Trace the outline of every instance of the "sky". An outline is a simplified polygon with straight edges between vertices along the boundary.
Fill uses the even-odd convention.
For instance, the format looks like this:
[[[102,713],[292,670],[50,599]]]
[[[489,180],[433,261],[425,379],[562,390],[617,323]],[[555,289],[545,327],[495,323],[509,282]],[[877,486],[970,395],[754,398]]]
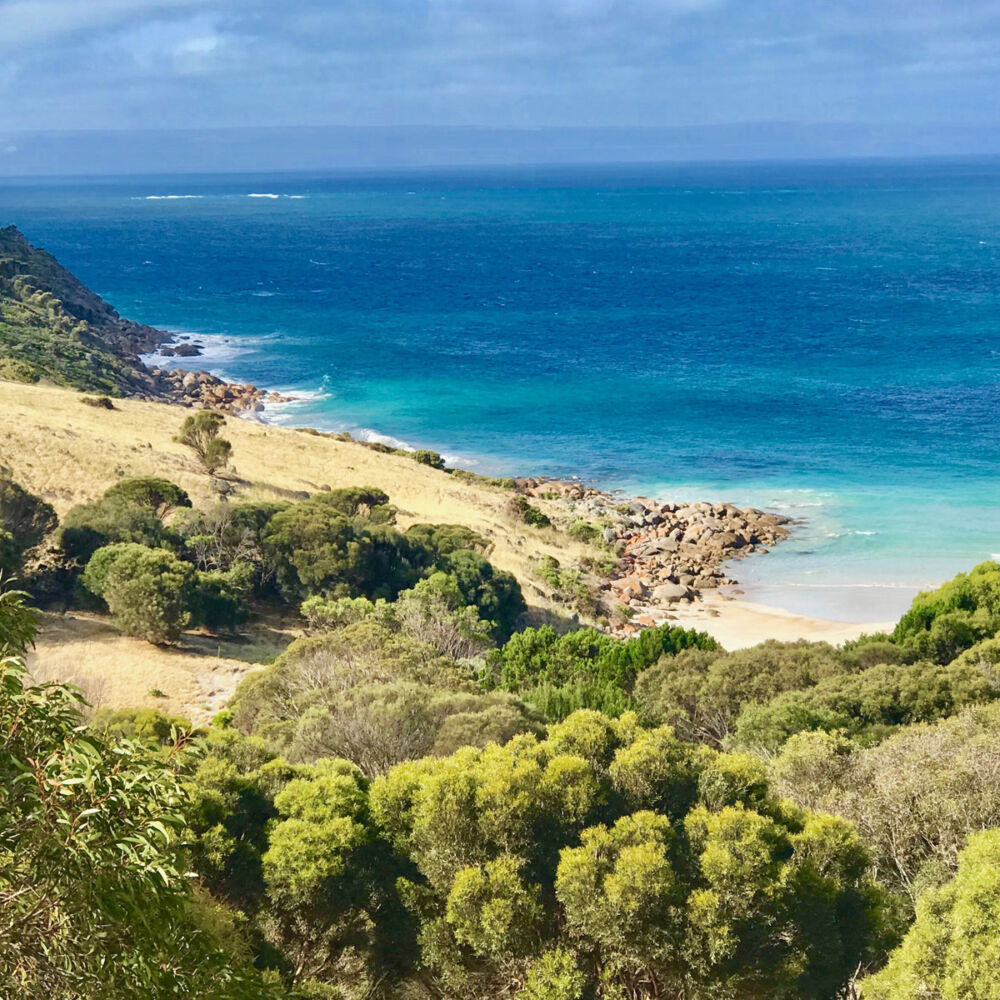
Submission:
[[[806,129],[903,136],[947,152],[957,133],[980,145],[1000,127],[1000,0],[449,0],[0,0],[0,158],[16,158],[26,133],[315,126],[448,129],[472,127],[505,130],[633,128],[671,130],[700,129],[707,135],[761,125]]]

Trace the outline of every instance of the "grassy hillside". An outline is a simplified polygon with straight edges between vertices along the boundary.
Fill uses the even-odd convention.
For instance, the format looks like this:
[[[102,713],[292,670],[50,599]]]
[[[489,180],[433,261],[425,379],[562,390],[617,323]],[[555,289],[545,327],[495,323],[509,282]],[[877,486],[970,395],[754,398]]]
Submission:
[[[233,445],[233,464],[224,481],[230,500],[291,500],[331,487],[370,485],[384,490],[398,508],[401,528],[417,523],[451,523],[473,528],[492,542],[491,563],[517,577],[534,618],[542,620],[561,608],[557,596],[537,571],[540,558],[551,555],[567,566],[598,555],[590,546],[555,529],[516,524],[506,510],[511,494],[503,489],[464,480],[401,455],[376,453],[360,444],[230,417],[224,432]],[[75,504],[95,498],[124,477],[157,475],[168,478],[188,492],[197,507],[219,501],[218,485],[198,467],[189,449],[172,441],[189,408],[131,399],[115,399],[113,411],[82,405],[82,395],[64,388],[0,381],[0,466],[26,488],[48,500],[61,516]],[[187,712],[203,719],[253,664],[271,658],[289,639],[284,622],[260,627],[250,642],[227,648],[189,636],[178,649],[153,649],[147,644],[118,635],[107,623],[79,613],[49,618],[38,643],[36,661],[45,661],[48,676],[76,677],[95,699],[109,705],[143,704]],[[558,505],[537,501],[555,516]],[[160,701],[150,690],[162,690],[168,698]]]

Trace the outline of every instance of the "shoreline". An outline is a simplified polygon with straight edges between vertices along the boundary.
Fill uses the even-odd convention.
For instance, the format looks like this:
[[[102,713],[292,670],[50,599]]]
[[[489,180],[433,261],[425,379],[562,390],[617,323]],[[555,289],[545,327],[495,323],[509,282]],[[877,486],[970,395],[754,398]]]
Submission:
[[[556,490],[561,504],[571,518],[579,516],[578,507],[583,501],[589,514],[602,513],[632,506],[634,517],[616,528],[613,541],[605,527],[605,542],[615,544],[621,558],[612,574],[599,577],[600,592],[628,608],[628,617],[608,626],[607,631],[626,637],[650,626],[671,622],[708,632],[727,648],[742,648],[769,639],[826,641],[836,644],[869,632],[891,630],[895,621],[846,622],[796,612],[725,592],[739,585],[730,575],[731,563],[752,554],[766,555],[771,546],[785,540],[802,521],[768,511],[703,501],[681,504],[619,495],[579,481],[524,477],[518,479],[518,495],[530,497]],[[138,357],[139,363],[158,381],[173,385],[183,405],[219,408],[234,416],[266,423],[269,407],[308,401],[249,384],[229,380],[204,369],[184,368],[165,369],[154,362],[183,358],[190,361],[204,357],[204,334],[169,333],[153,352]],[[686,555],[695,565],[675,565],[687,542]],[[692,516],[707,520],[708,524],[689,523]],[[677,514],[690,520],[669,523]],[[418,450],[404,445],[405,452]]]

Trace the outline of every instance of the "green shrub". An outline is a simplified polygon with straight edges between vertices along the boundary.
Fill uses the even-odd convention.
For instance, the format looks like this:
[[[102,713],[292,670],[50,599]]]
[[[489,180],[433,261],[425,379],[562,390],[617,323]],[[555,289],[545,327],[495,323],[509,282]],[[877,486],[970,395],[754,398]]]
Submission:
[[[248,564],[235,563],[228,571],[198,571],[195,580],[192,611],[192,624],[207,626],[211,631],[232,630],[247,620],[248,612],[247,599],[253,587],[253,570]]]
[[[510,499],[507,505],[508,514],[515,520],[537,528],[550,527],[552,523],[549,517],[540,510],[529,503],[527,499],[519,494]]]
[[[79,398],[81,403],[96,408],[100,408],[108,410],[112,410],[116,409],[111,399],[106,396],[92,397],[94,396],[83,396]]]
[[[666,655],[689,649],[711,652],[720,649],[708,634],[666,625],[644,630],[633,638],[623,641],[592,628],[579,629],[560,636],[551,627],[529,628],[512,636],[494,659],[488,683],[518,694],[537,707],[548,719],[559,720],[579,708],[593,708],[615,716],[632,706],[631,694],[637,677]]]
[[[165,479],[150,477],[125,479],[109,488],[100,499],[74,507],[65,516],[60,529],[59,542],[67,558],[84,565],[98,548],[114,543],[132,542],[153,547],[180,542],[163,521],[175,508],[191,508],[191,501],[185,491]]]
[[[225,423],[225,418],[218,412],[207,410],[202,410],[197,413],[186,417],[175,440],[193,450],[207,473],[211,475],[228,465],[233,447],[230,442],[217,436]]]
[[[570,526],[567,533],[574,538],[592,545],[600,545],[604,543],[603,531],[600,526],[584,520],[576,520]]]
[[[893,633],[893,640],[902,646],[915,658],[931,659],[939,663],[947,663],[964,650],[1000,631],[1000,564],[991,560],[978,565],[968,574],[962,573],[935,591],[921,593],[914,600],[909,611],[901,618]]]
[[[85,585],[104,599],[119,628],[125,633],[158,644],[176,640],[192,618],[191,609],[197,605],[196,570],[165,549],[153,549],[133,543],[120,543],[95,552],[84,574]]]
[[[34,365],[17,358],[0,357],[0,379],[20,383],[29,384],[38,382],[40,378],[40,373]]]
[[[442,456],[437,452],[425,449],[419,449],[409,453],[411,458],[418,463],[423,464],[435,469],[441,470],[445,470],[445,462]]]

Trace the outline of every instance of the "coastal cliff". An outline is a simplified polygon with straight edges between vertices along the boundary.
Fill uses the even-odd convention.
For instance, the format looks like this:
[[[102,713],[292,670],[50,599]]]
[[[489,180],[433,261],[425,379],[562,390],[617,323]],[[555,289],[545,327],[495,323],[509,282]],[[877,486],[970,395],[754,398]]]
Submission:
[[[209,407],[234,413],[263,410],[264,401],[277,401],[283,398],[251,385],[233,385],[209,373],[145,366],[140,356],[157,351],[164,357],[198,355],[198,349],[186,343],[171,347],[175,334],[122,318],[111,305],[91,290],[46,251],[32,245],[16,226],[0,227],[0,377],[26,383],[45,381],[84,391]]]

